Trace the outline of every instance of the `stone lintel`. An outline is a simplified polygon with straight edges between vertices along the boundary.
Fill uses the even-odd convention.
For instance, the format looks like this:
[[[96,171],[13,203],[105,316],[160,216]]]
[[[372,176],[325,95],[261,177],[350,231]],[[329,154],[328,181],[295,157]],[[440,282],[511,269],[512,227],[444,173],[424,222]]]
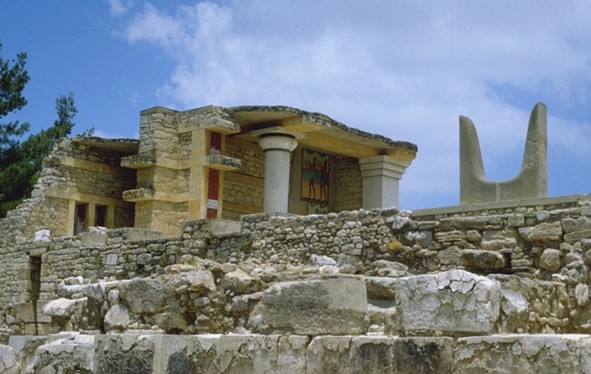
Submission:
[[[132,172],[121,167],[90,161],[78,159],[72,157],[64,156],[60,156],[59,159],[61,165],[74,168],[112,175],[124,178],[127,178]]]
[[[53,186],[45,189],[45,196],[48,197],[61,199],[68,200],[91,202],[102,205],[110,205],[119,207],[124,208],[130,208],[131,204],[116,198],[102,196],[98,195],[82,193],[74,189],[70,188],[60,188],[60,186]]]
[[[127,168],[136,169],[140,169],[152,167],[160,167],[175,170],[184,170],[190,168],[190,160],[179,160],[160,157],[156,157],[152,152],[147,152],[121,158],[121,166]]]
[[[213,154],[206,157],[206,167],[222,171],[231,171],[238,170],[241,166],[241,160],[239,159],[219,154]]]
[[[137,189],[129,190],[123,192],[123,200],[132,202],[147,201],[159,201],[173,203],[177,203],[186,202],[188,199],[188,193],[170,193],[144,188]]]
[[[154,198],[155,191],[151,189],[143,188],[137,188],[139,189],[128,190],[123,192],[122,196],[125,201],[135,202],[153,200]]]
[[[218,118],[213,118],[211,119],[201,119],[194,123],[189,124],[185,124],[179,125],[178,130],[178,134],[194,131],[192,130],[203,129],[224,134],[234,134],[240,132],[240,127],[238,124]]]

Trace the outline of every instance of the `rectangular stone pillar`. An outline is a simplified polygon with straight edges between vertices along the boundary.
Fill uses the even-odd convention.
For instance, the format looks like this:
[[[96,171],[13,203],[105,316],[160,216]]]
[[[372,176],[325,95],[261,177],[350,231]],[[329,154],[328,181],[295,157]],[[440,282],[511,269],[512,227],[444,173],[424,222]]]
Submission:
[[[403,165],[397,162],[387,155],[381,155],[360,159],[359,160],[362,177],[362,208],[365,209],[399,207],[399,182],[408,165]]]

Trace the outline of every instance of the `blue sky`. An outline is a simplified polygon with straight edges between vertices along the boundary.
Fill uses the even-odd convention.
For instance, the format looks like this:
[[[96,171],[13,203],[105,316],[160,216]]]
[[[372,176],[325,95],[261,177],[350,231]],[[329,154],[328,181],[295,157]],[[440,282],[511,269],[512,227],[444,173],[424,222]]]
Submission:
[[[55,97],[73,91],[79,112],[74,134],[94,126],[98,137],[138,137],[139,111],[157,105],[183,110],[208,105],[285,105],[323,113],[350,126],[417,144],[420,152],[401,182],[400,207],[408,209],[454,205],[459,202],[458,115],[466,115],[474,121],[479,134],[487,177],[497,181],[515,176],[520,167],[529,114],[537,100],[548,106],[548,175],[550,196],[591,192],[591,4],[587,1],[454,1],[232,0],[211,2],[195,1],[39,1],[5,1],[0,12],[0,37],[2,58],[14,57],[18,51],[27,52],[31,80],[25,91],[29,104],[15,117],[30,122],[34,131],[48,127],[55,119]]]

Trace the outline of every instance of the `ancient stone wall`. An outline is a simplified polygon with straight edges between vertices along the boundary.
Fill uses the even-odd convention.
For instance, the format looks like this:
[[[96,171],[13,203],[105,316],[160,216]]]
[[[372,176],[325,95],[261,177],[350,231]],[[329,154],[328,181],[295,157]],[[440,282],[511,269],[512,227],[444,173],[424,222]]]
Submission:
[[[242,165],[239,170],[225,173],[224,181],[223,214],[223,219],[239,219],[240,215],[263,212],[264,183],[264,154],[262,149],[255,143],[246,142],[232,137],[227,137],[225,154],[230,157],[242,160]]]
[[[186,222],[177,238],[166,238],[157,232],[137,229],[91,230],[75,237],[47,238],[3,247],[1,282],[6,285],[0,295],[0,322],[11,335],[84,330],[115,334],[135,331],[135,335],[55,335],[33,355],[14,356],[14,363],[27,357],[29,367],[91,365],[89,372],[110,372],[110,362],[127,360],[135,349],[146,357],[140,363],[162,374],[170,367],[210,367],[215,371],[285,369],[284,362],[295,372],[357,371],[392,372],[487,372],[500,366],[519,367],[524,373],[559,370],[585,374],[591,367],[587,357],[591,347],[591,314],[589,310],[589,269],[591,254],[591,203],[587,196],[573,196],[526,203],[414,212],[400,212],[394,209],[350,211],[320,215],[282,217],[260,214],[243,217],[243,222],[204,220]],[[36,315],[32,306],[31,257],[41,258],[41,284]],[[70,356],[72,344],[89,355]],[[54,356],[62,344],[69,346],[67,355]]]
[[[72,207],[74,203],[96,203],[114,210],[114,221],[108,225],[113,228],[133,225],[133,208],[128,204],[123,203],[120,199],[122,192],[135,184],[135,172],[120,167],[121,154],[107,149],[100,149],[80,143],[75,140],[67,139],[57,145],[50,156],[44,160],[44,167],[30,199],[26,200],[13,211],[9,212],[7,218],[0,221],[0,230],[7,235],[7,242],[16,241],[31,241],[38,230],[49,229],[54,236],[64,236],[71,235],[73,227]]]
[[[358,160],[354,158],[337,156],[335,162],[336,186],[334,189],[335,194],[334,199],[334,211],[338,212],[346,210],[352,210],[357,209],[362,206],[362,178]]]
[[[546,205],[519,207],[420,216],[394,210],[355,211],[298,217],[270,217],[264,214],[244,216],[241,226],[216,220],[192,221],[184,224],[180,237],[165,239],[152,232],[133,229],[110,230],[98,233],[85,233],[75,238],[59,238],[2,247],[12,256],[2,258],[3,266],[12,270],[0,274],[0,281],[9,285],[2,293],[4,321],[12,315],[10,327],[19,332],[27,325],[14,314],[14,305],[29,302],[29,256],[40,256],[42,264],[40,301],[48,301],[58,297],[58,286],[65,278],[78,277],[94,282],[103,279],[130,279],[158,274],[171,264],[196,264],[204,259],[243,267],[245,263],[265,264],[274,269],[298,269],[315,264],[332,265],[342,274],[362,274],[368,276],[423,274],[456,269],[465,269],[477,274],[487,275],[512,292],[520,293],[531,307],[526,318],[522,314],[517,320],[505,319],[501,328],[511,332],[587,332],[591,327],[591,314],[587,313],[588,300],[589,259],[591,255],[591,206],[585,196],[566,199],[548,200]]]
[[[32,372],[137,373],[291,373],[408,373],[427,374],[503,372],[536,373],[588,373],[591,368],[589,357],[590,340],[588,336],[572,335],[523,336],[519,335],[462,338],[455,341],[447,337],[416,338],[410,337],[346,336],[320,336],[313,338],[295,335],[199,335],[185,336],[142,333],[107,336],[97,336],[69,332],[44,338],[14,339],[15,348],[0,346],[4,361],[0,361],[0,369],[7,373]]]

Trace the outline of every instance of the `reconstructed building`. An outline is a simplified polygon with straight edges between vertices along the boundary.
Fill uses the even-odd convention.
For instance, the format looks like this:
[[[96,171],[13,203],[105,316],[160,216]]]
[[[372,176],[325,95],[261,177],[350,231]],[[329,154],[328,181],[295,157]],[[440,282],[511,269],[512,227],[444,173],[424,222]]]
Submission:
[[[190,111],[178,111],[157,107],[140,112],[140,141],[123,139],[77,138],[63,142],[48,158],[44,184],[51,186],[35,193],[46,200],[42,209],[51,208],[43,219],[31,221],[35,230],[49,229],[53,236],[72,236],[92,226],[145,228],[171,235],[178,235],[181,221],[209,218],[239,219],[240,215],[265,212],[300,214],[337,212],[350,209],[392,207],[398,206],[398,182],[416,155],[417,147],[411,143],[392,140],[348,127],[324,115],[282,106],[249,106],[230,108],[208,106]]]
[[[47,159],[32,196],[0,222],[0,373],[75,373],[279,372],[283,373],[370,372],[463,373],[498,372],[500,368],[515,368],[524,373],[591,373],[591,195],[545,198],[545,111],[543,105],[535,105],[521,174],[515,179],[499,183],[485,179],[473,130],[464,117],[461,159],[462,205],[409,212],[396,210],[398,181],[416,154],[416,146],[351,129],[323,115],[282,107],[202,108],[184,112],[155,108],[142,112],[140,140],[72,139],[62,141]]]

